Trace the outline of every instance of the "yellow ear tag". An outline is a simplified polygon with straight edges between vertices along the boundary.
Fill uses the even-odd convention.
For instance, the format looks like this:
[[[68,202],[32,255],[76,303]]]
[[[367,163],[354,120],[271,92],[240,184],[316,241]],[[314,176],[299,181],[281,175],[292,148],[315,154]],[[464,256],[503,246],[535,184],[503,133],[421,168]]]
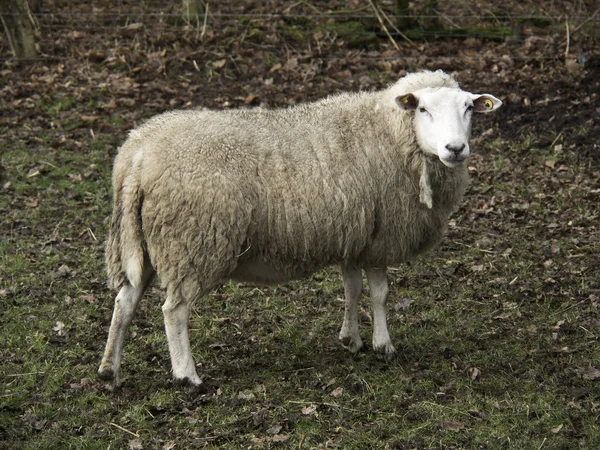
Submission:
[[[493,107],[493,102],[491,100],[487,99],[485,101],[485,105],[487,109],[491,110]]]

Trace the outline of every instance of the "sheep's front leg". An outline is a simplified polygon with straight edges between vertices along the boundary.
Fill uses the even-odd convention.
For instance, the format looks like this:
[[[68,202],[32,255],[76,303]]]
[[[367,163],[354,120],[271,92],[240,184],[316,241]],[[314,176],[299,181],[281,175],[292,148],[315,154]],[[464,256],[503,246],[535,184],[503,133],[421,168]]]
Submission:
[[[360,269],[352,265],[343,264],[341,267],[343,278],[345,294],[345,311],[344,318],[339,338],[345,348],[349,349],[351,352],[356,353],[362,348],[363,344],[359,334],[358,319],[358,306],[363,287],[362,278],[362,273]]]
[[[391,341],[387,327],[386,310],[386,302],[388,294],[388,290],[387,273],[386,269],[378,269],[375,268],[366,270],[373,307],[373,349],[378,352],[385,354],[386,358],[390,358],[395,353],[395,349]]]
[[[165,303],[162,307],[171,360],[174,380],[175,384],[199,386],[202,382],[197,374],[192,354],[189,340],[188,327],[190,312],[190,304],[183,299],[173,295],[169,295]]]
[[[141,282],[138,287],[134,287],[128,282],[121,288],[115,299],[113,314],[106,346],[102,361],[98,373],[99,378],[103,380],[112,381],[115,388],[120,385],[119,373],[122,357],[122,351],[127,330],[134,316],[137,307],[144,292],[154,276],[154,270],[150,267],[146,267],[143,273]]]

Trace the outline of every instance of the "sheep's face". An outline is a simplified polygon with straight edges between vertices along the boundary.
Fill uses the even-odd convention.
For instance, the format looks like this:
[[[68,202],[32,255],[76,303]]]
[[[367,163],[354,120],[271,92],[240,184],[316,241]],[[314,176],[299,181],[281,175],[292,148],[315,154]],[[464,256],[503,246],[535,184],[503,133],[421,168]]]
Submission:
[[[471,120],[473,111],[483,113],[492,112],[501,106],[502,102],[494,96],[487,94],[475,94],[452,88],[443,87],[421,89],[411,93],[405,94],[396,98],[396,103],[401,109],[414,112],[414,128],[419,145],[426,152],[438,156],[442,163],[449,167],[455,167],[465,162],[470,154],[469,142],[471,130]]]

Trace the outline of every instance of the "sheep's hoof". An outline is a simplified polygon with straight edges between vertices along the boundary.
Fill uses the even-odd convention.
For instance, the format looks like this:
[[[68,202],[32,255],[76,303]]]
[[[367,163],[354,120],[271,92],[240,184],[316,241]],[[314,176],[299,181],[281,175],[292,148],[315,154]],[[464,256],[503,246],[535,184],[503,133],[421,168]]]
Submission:
[[[115,374],[113,369],[111,368],[100,368],[98,372],[98,378],[104,381],[113,381],[115,378]]]
[[[381,354],[384,358],[386,362],[388,362],[394,358],[396,354],[396,350],[392,344],[391,345],[391,342],[386,344],[375,346],[374,344],[373,349],[376,353]]]
[[[201,382],[195,382],[187,376],[183,378],[174,378],[172,383],[176,386],[182,387],[195,393],[206,393],[206,389],[205,385]]]
[[[340,342],[342,343],[343,347],[350,351],[351,353],[355,354],[359,352],[363,346],[363,344],[359,337],[358,341],[357,341],[353,339],[349,336],[344,336],[346,337],[340,337]]]

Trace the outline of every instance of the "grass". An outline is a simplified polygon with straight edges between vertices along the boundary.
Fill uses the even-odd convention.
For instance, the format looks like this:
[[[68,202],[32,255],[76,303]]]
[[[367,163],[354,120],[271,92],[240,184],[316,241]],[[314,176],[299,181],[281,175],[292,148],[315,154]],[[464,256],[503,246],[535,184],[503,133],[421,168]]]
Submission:
[[[563,222],[588,223],[598,218],[597,206],[587,202],[591,187],[585,183],[544,198],[544,208],[534,198],[523,199],[517,178],[525,176],[529,183],[541,182],[536,173],[517,170],[511,157],[476,162],[480,171],[500,178],[493,183],[484,176],[475,180],[443,246],[422,261],[391,270],[390,329],[400,356],[388,363],[368,351],[352,357],[336,342],[343,309],[343,290],[337,269],[322,271],[308,280],[275,287],[251,287],[229,282],[198,303],[191,321],[193,352],[208,391],[202,395],[177,388],[169,382],[170,365],[160,309],[161,291],[154,287],[141,305],[126,345],[123,370],[124,388],[114,393],[95,377],[112,310],[112,295],[104,286],[102,242],[110,209],[110,146],[102,134],[86,152],[38,152],[19,145],[5,152],[2,163],[13,186],[0,196],[2,215],[0,319],[1,358],[0,444],[8,448],[124,448],[139,445],[150,448],[224,447],[349,448],[594,448],[600,445],[598,425],[600,394],[594,374],[600,355],[598,344],[598,275],[593,266],[598,248]],[[501,222],[481,208],[494,194],[505,218]],[[363,339],[370,341],[370,317],[366,301],[361,315]],[[561,221],[547,236],[533,238],[535,230],[555,220]],[[571,164],[568,174],[581,179],[591,169]],[[527,201],[530,205],[525,211],[512,203]],[[529,155],[536,168],[544,157]],[[400,300],[411,299],[408,308]]]

